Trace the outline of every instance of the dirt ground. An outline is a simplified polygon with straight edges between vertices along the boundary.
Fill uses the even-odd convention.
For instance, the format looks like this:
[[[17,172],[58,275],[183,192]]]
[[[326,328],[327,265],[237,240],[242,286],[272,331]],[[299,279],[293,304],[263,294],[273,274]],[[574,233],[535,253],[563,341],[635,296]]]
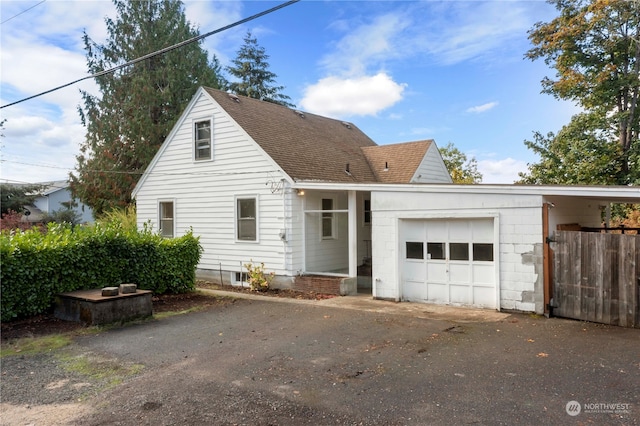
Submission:
[[[81,374],[75,374],[53,357],[39,354],[34,356],[20,356],[4,359],[2,363],[3,401],[0,405],[0,425],[67,425],[71,418],[90,412],[89,407],[81,402],[94,395],[100,390],[111,386],[103,380],[95,377],[88,379]],[[0,339],[4,348],[11,348],[14,342],[26,339],[57,335],[80,335],[88,329],[81,323],[59,320],[50,312],[30,317],[1,323]],[[154,295],[152,299],[154,315],[172,312],[173,313],[204,310],[215,306],[219,307],[229,304],[233,304],[235,300],[222,297],[215,297],[196,291],[191,293]],[[315,293],[301,293],[288,290],[273,289],[258,293],[262,296],[310,300],[323,300],[334,296]],[[21,379],[20,392],[23,396],[20,404],[7,404],[7,393],[11,388],[6,385],[11,379],[11,370],[28,372],[30,380],[26,381],[19,374],[12,377]],[[258,294],[248,288],[220,285],[206,281],[198,281],[197,287],[204,289],[221,290],[235,293]],[[52,400],[42,396],[43,391],[58,394]],[[95,358],[91,360],[98,365],[106,363],[104,359]],[[28,383],[34,383],[39,389],[35,391]],[[86,389],[95,389],[93,394]],[[30,395],[36,398],[29,399]]]
[[[252,300],[208,298],[203,310],[92,333],[78,333],[70,346],[33,355],[15,355],[2,358],[2,425],[220,425],[321,425],[576,424],[640,425],[640,331],[525,314],[502,314],[492,319],[469,320],[466,311],[459,311],[465,322],[457,321],[454,310],[444,319],[419,317],[391,311],[381,313],[328,305],[336,299],[315,301],[266,298]],[[179,297],[167,302],[175,308],[194,306],[196,297],[179,302]],[[583,408],[581,414],[566,410],[575,401]],[[420,305],[414,311],[432,315],[430,305]]]
[[[5,343],[19,338],[44,336],[59,333],[73,332],[84,328],[83,324],[58,319],[54,317],[53,313],[49,312],[27,318],[0,323],[0,339]],[[225,299],[216,299],[197,292],[182,294],[174,294],[154,295],[152,301],[154,314],[169,312],[178,312],[193,309],[203,309],[215,304],[228,303]],[[290,290],[283,290],[274,289],[258,293],[264,296],[312,300],[320,300],[335,297],[331,295],[326,295],[312,292],[308,293],[297,292]],[[258,294],[246,287],[220,285],[206,281],[198,281],[197,288],[229,291],[239,293]]]

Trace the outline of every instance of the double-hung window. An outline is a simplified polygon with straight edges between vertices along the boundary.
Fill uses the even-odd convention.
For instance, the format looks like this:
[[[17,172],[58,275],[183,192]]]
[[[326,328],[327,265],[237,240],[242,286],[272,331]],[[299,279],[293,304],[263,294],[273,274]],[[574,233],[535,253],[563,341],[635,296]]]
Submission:
[[[239,198],[236,199],[236,238],[240,241],[257,241],[257,199],[254,197]]]
[[[174,238],[174,205],[173,201],[159,202],[159,230],[162,237],[170,238]]]
[[[212,156],[212,147],[211,124],[211,120],[204,120],[194,122],[194,157],[196,161],[211,160]]]

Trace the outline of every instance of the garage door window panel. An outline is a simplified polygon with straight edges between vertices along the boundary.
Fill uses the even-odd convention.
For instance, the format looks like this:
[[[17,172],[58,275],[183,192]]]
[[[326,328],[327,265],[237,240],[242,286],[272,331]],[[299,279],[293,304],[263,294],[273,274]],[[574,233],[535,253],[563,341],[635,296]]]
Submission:
[[[406,258],[409,259],[420,259],[420,260],[424,259],[424,244],[421,242],[406,242]]]
[[[449,243],[450,256],[450,260],[459,261],[469,261],[469,243]]]
[[[427,251],[428,259],[435,260],[445,260],[446,256],[445,247],[445,242],[427,242]]]
[[[494,258],[493,257],[493,244],[487,243],[473,243],[473,261],[485,261],[492,262]]]

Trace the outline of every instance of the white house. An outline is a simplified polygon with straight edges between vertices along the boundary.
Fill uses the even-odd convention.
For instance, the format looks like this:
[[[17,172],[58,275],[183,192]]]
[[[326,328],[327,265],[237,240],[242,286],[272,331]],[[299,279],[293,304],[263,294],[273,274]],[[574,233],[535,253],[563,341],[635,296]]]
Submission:
[[[133,191],[140,226],[148,222],[166,237],[181,235],[192,229],[204,248],[198,273],[226,283],[240,284],[245,263],[264,263],[267,270],[277,273],[276,286],[346,293],[369,290],[374,298],[468,305],[490,308],[543,312],[546,304],[544,246],[547,235],[557,224],[578,223],[584,226],[599,225],[602,207],[613,201],[640,201],[639,189],[623,187],[537,187],[506,185],[453,185],[433,140],[378,146],[353,124],[207,88],[200,87]]]

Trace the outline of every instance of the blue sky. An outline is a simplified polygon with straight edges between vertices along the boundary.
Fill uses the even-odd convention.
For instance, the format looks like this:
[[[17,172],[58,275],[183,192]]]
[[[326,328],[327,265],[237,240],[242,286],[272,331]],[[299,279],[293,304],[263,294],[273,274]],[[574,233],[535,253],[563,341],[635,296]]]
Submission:
[[[469,157],[475,157],[486,183],[512,183],[535,157],[523,144],[535,132],[558,131],[579,110],[574,106],[540,93],[540,80],[555,73],[541,61],[532,62],[523,58],[530,45],[526,34],[536,21],[549,21],[557,15],[555,9],[543,1],[303,1],[206,39],[203,46],[225,66],[233,59],[249,29],[270,56],[270,67],[298,109],[352,122],[379,144],[434,139],[439,147],[451,142]],[[0,79],[0,101],[3,105],[87,75],[82,40],[83,29],[98,43],[106,39],[104,16],[115,17],[115,9],[109,0],[83,1],[48,0],[15,17],[41,1],[0,1],[1,22]],[[28,182],[64,179],[73,168],[84,133],[76,107],[81,103],[79,88],[98,93],[95,85],[89,80],[42,97],[0,110],[0,117],[7,120],[1,144],[1,180]],[[280,3],[267,1],[185,1],[186,16],[203,34]]]

